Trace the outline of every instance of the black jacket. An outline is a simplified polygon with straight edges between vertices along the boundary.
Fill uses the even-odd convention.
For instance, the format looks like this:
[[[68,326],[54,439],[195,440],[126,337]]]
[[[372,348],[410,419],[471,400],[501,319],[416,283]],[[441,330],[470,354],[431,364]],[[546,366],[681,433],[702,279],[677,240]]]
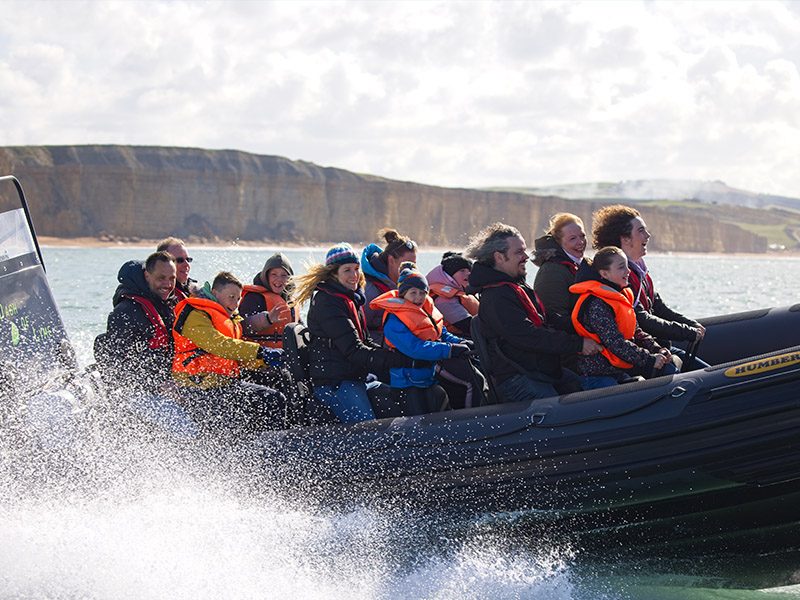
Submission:
[[[562,376],[560,362],[562,354],[577,354],[583,349],[582,337],[547,327],[537,327],[529,318],[514,290],[510,286],[486,287],[491,284],[506,281],[519,284],[528,296],[534,299],[533,290],[523,281],[515,281],[500,271],[476,262],[469,278],[471,288],[481,291],[479,317],[483,333],[488,342],[492,373],[497,381],[501,382],[520,372],[511,360],[529,372],[542,374],[549,378],[558,379]]]
[[[144,276],[143,264],[138,261],[128,261],[119,269],[118,278],[119,283],[112,300],[114,307],[107,320],[107,331],[96,338],[94,346],[95,358],[105,377],[112,379],[118,384],[152,390],[169,377],[173,352],[172,325],[174,321],[174,310],[177,300],[173,294],[166,301],[151,292]],[[167,332],[168,346],[155,350],[150,348],[149,343],[156,333],[156,329],[141,305],[127,296],[142,296],[150,301],[163,321]]]
[[[577,296],[569,292],[569,288],[575,281],[574,271],[569,265],[574,263],[552,236],[547,235],[535,240],[536,257],[534,261],[539,267],[533,285],[534,290],[545,308],[548,325],[570,333],[575,333],[571,321],[571,312],[577,300]]]
[[[308,325],[311,335],[311,342],[309,347],[310,369],[312,380],[315,385],[332,385],[346,380],[363,381],[368,373],[381,373],[392,367],[411,367],[411,360],[399,353],[381,348],[368,337],[364,340],[359,336],[352,315],[345,300],[332,294],[343,294],[352,300],[360,308],[365,302],[363,292],[359,290],[355,292],[348,290],[336,282],[325,281],[319,284],[310,304],[308,315]],[[362,318],[361,326],[364,331],[366,326]]]

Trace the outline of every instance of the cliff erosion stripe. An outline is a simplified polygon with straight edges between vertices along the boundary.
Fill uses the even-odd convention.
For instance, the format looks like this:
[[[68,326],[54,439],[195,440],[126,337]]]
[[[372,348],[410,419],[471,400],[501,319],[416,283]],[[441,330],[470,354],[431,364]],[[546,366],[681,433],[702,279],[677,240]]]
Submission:
[[[800,352],[794,352],[776,356],[741,364],[729,368],[723,373],[727,377],[742,377],[774,370],[782,368],[800,363]]]

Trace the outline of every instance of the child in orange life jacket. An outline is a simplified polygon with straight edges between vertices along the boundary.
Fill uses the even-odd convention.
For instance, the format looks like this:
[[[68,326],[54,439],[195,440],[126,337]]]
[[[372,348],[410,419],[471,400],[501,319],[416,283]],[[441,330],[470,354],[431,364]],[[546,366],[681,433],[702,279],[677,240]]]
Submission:
[[[435,307],[428,293],[428,281],[417,269],[415,263],[405,262],[401,266],[397,290],[392,290],[377,297],[369,304],[373,309],[385,311],[383,326],[384,338],[388,347],[416,360],[435,361],[462,356],[469,352],[470,347],[464,340],[449,333],[444,326],[442,315]],[[447,403],[447,394],[435,381],[436,366],[432,365],[425,368],[394,368],[390,369],[392,399],[401,415],[414,415],[441,410]]]
[[[430,286],[430,293],[435,305],[441,311],[449,331],[465,338],[470,338],[470,328],[472,317],[478,314],[479,303],[476,297],[466,293],[468,282],[473,262],[459,253],[449,251],[444,254],[440,263],[426,275]]]
[[[632,375],[641,375],[648,378],[677,372],[669,350],[658,345],[655,339],[644,332],[638,327],[633,306],[633,296],[628,284],[629,270],[626,257],[620,248],[607,247],[599,249],[593,260],[584,259],[576,275],[576,282],[568,290],[579,296],[572,313],[572,321],[576,331],[581,336],[590,338],[603,345],[601,353],[591,356],[579,356],[577,368],[586,389],[613,385]]]

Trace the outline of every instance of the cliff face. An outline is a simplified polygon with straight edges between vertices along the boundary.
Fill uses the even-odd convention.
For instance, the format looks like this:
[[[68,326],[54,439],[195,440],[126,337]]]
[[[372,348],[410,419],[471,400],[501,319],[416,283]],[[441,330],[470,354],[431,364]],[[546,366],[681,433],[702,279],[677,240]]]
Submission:
[[[602,203],[512,193],[446,188],[390,180],[273,156],[263,156],[234,151],[212,151],[182,148],[111,146],[0,147],[0,174],[14,174],[25,187],[38,234],[65,237],[109,235],[158,239],[170,235],[186,237],[304,242],[371,241],[377,229],[389,225],[410,236],[422,245],[461,247],[473,233],[491,222],[502,221],[518,226],[532,247],[532,240],[542,233],[551,214],[564,210],[580,215],[589,227],[592,212]],[[681,251],[760,252],[766,249],[765,239],[709,217],[652,208],[643,210],[643,216],[655,234],[652,249]]]

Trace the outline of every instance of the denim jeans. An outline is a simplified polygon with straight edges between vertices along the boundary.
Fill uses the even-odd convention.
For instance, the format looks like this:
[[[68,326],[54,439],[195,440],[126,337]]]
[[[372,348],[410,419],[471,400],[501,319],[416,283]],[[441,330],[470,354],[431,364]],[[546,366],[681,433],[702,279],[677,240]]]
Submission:
[[[379,382],[366,383],[362,381],[343,381],[336,385],[327,385],[315,386],[314,391],[316,397],[331,410],[341,423],[352,423],[376,419],[368,394],[368,390],[379,385]]]
[[[517,374],[504,381],[496,386],[503,402],[512,402],[523,401],[554,396],[558,395],[552,384],[536,381],[525,375]]]

